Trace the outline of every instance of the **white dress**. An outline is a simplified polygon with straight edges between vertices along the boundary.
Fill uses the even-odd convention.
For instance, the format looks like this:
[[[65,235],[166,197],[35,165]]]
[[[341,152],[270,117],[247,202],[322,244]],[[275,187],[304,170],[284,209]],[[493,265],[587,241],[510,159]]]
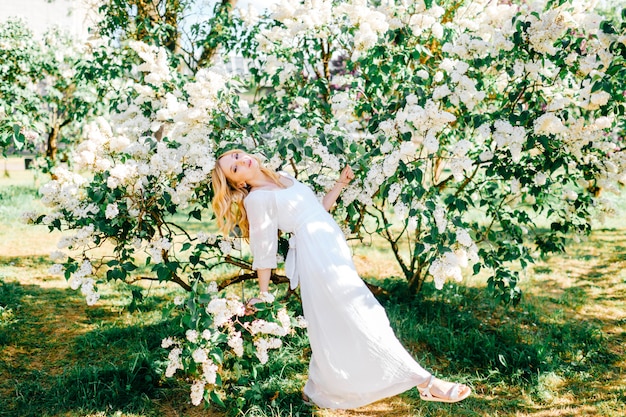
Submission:
[[[299,282],[304,315],[308,325],[308,334],[312,351],[308,379],[303,391],[316,405],[326,408],[349,409],[359,407],[398,394],[426,381],[430,374],[420,366],[399,342],[390,326],[386,313],[358,275],[352,260],[351,252],[343,233],[332,217],[323,207],[311,189],[287,174],[281,173],[292,181],[293,185],[286,189],[252,191],[244,201],[250,227],[250,245],[253,258],[253,269],[276,267],[278,229],[291,234],[290,248],[285,267],[293,289]]]

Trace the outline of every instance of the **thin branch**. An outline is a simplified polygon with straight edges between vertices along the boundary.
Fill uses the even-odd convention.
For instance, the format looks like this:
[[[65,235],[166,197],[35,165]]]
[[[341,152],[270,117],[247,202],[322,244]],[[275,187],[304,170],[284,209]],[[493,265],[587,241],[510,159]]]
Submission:
[[[221,290],[231,285],[250,280],[254,280],[258,277],[256,273],[247,273],[239,275],[220,281],[218,285],[218,289]],[[273,284],[289,283],[291,281],[285,276],[272,273],[270,279]]]

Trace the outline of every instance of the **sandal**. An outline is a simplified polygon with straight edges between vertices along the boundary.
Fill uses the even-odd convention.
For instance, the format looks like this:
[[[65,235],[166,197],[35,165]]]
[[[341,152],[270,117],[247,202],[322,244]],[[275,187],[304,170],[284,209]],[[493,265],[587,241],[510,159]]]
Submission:
[[[438,396],[434,396],[431,392],[431,388],[432,388],[436,379],[434,375],[431,375],[427,386],[423,388],[418,386],[416,387],[420,394],[421,399],[425,401],[429,401],[451,403],[457,402],[462,400],[468,397],[471,393],[471,389],[463,384],[455,383],[449,391],[445,397]]]

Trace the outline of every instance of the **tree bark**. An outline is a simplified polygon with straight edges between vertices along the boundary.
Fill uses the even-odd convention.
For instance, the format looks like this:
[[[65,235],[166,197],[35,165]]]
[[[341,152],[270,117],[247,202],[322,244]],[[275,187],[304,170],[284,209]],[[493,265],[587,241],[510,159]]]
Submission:
[[[59,124],[52,125],[52,127],[48,135],[46,146],[46,158],[53,162],[57,161],[56,160],[56,156],[58,151],[58,139],[60,128]]]
[[[215,44],[211,47],[208,47],[205,45],[201,55],[197,62],[197,67],[200,68],[205,66],[212,61],[220,46],[220,44]],[[229,15],[230,16],[238,0],[221,0],[220,6],[216,9],[218,12],[226,10]],[[207,38],[209,38],[218,36],[223,29],[220,25],[217,27],[213,26]]]

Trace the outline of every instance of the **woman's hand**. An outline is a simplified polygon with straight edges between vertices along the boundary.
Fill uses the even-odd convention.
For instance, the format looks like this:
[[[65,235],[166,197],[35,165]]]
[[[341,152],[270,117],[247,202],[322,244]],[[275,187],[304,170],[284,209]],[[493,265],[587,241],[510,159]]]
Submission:
[[[262,302],[264,302],[259,298],[254,297],[256,298],[252,298],[246,302],[245,307],[245,315],[248,316],[253,315],[258,311],[256,307],[255,308],[255,304]]]
[[[355,176],[350,166],[348,165],[341,170],[340,176],[335,185],[324,197],[322,201],[324,207],[327,211],[331,211],[330,210],[337,200],[343,188],[347,186]]]
[[[347,185],[353,180],[355,176],[353,172],[351,167],[347,164],[342,171],[339,178],[338,182],[342,184]]]

